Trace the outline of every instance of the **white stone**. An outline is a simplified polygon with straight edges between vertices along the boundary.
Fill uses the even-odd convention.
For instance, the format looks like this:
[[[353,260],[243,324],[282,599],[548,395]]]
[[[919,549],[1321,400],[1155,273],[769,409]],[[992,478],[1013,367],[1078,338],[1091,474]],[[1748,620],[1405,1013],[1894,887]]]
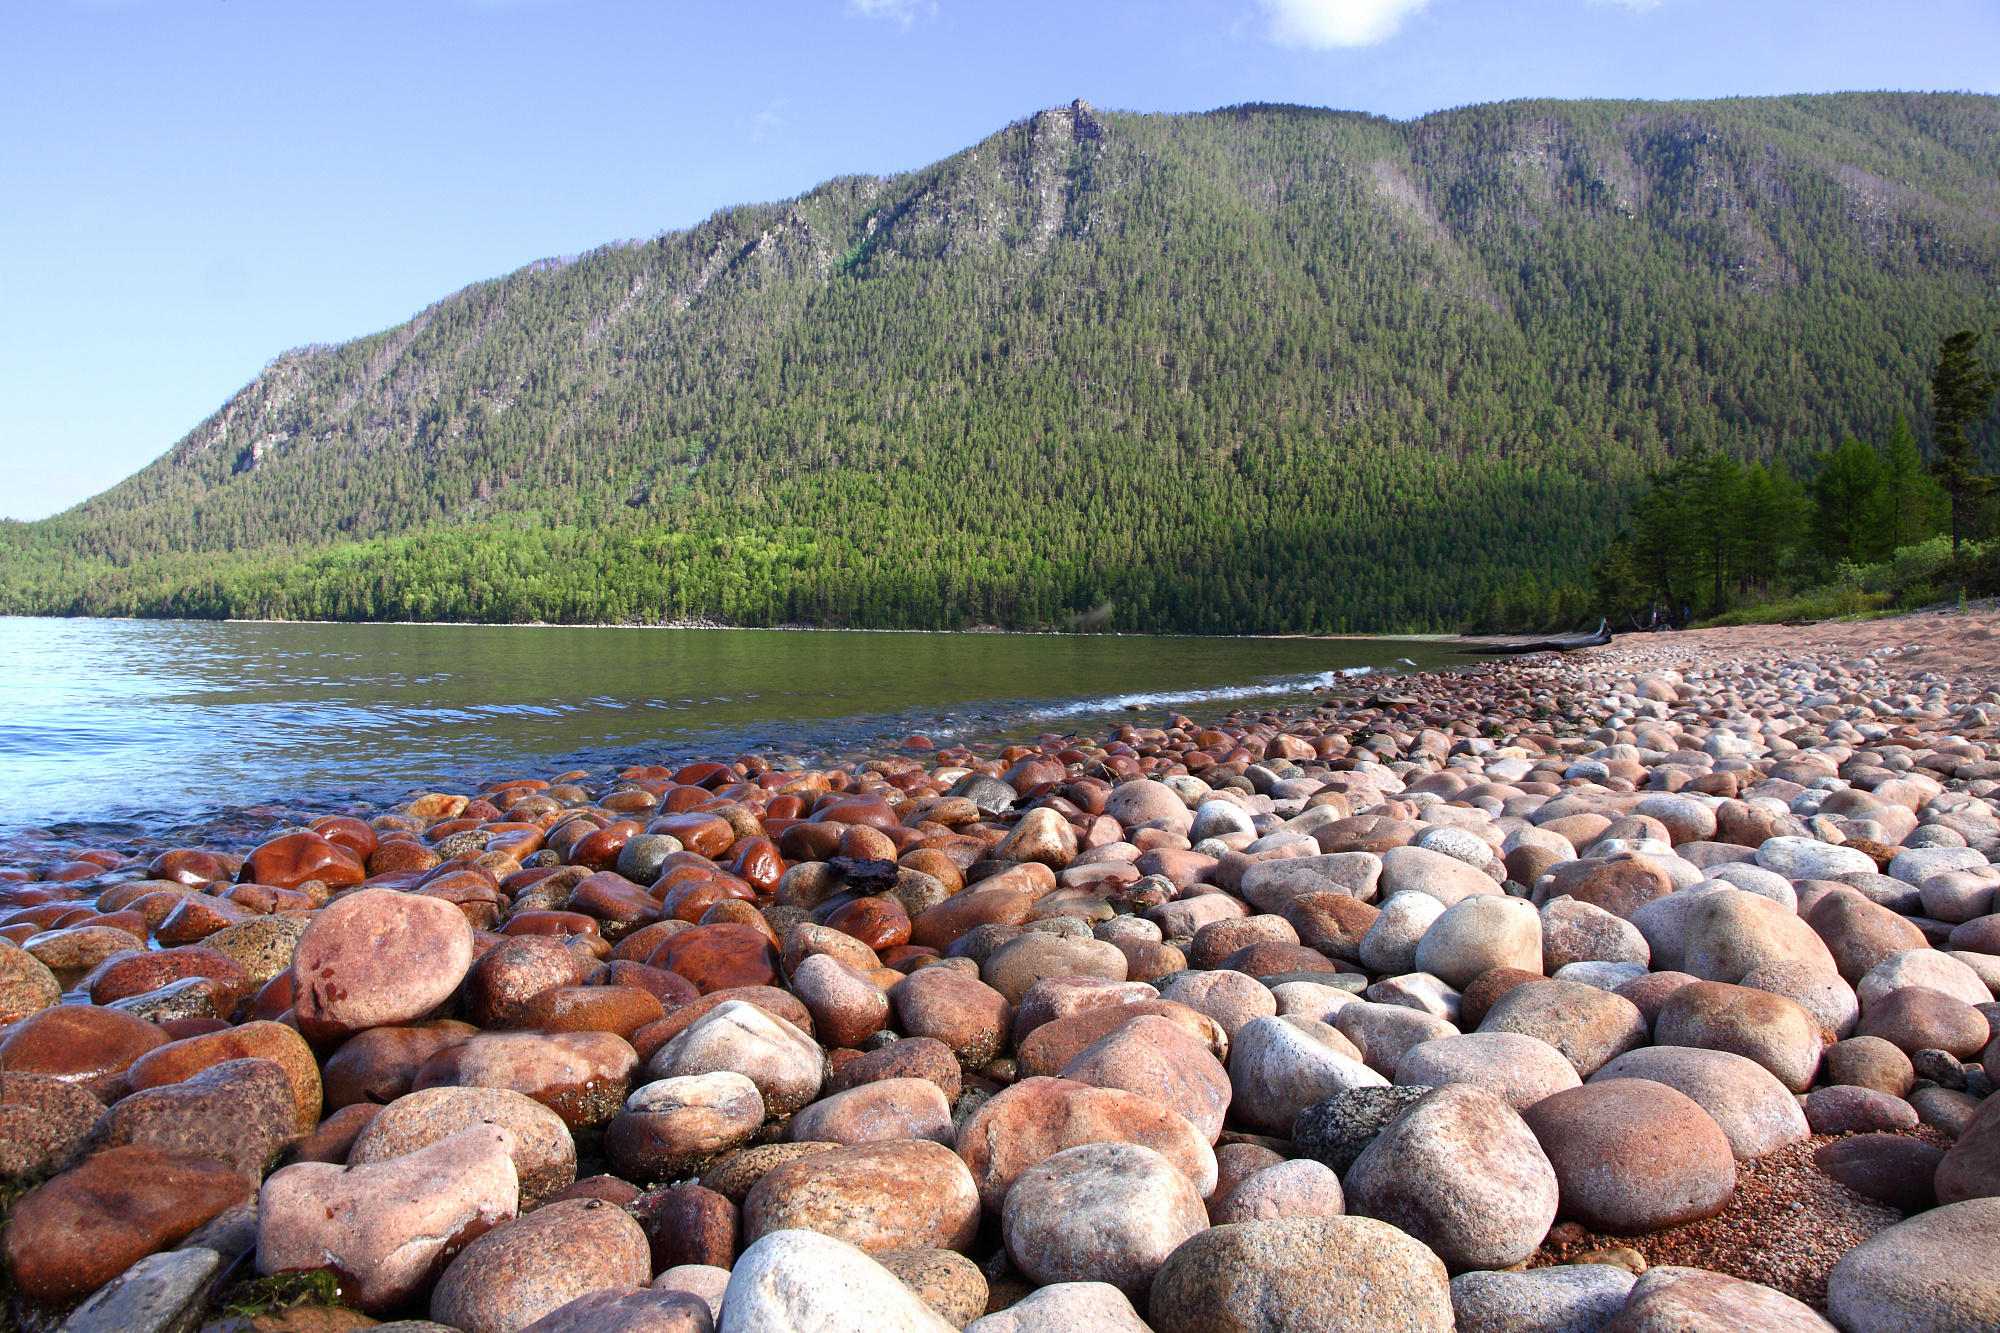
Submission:
[[[839,1240],[810,1231],[784,1230],[767,1234],[748,1247],[733,1265],[724,1298],[718,1333],[955,1333],[953,1326],[934,1313],[908,1286],[862,1251]]]

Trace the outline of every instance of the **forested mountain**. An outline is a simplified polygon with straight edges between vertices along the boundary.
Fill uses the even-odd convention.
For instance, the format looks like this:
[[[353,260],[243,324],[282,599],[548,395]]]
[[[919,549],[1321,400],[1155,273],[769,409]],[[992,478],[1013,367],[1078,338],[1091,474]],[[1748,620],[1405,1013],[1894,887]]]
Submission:
[[[1965,95],[1845,94],[1687,103],[1520,102],[1447,111],[1410,122],[1290,106],[1242,106],[1199,115],[1136,115],[1075,106],[1039,113],[942,162],[902,176],[838,178],[792,201],[727,209],[692,229],[532,266],[456,293],[384,334],[288,353],[153,464],[86,503],[38,524],[0,524],[0,610],[43,613],[595,621],[713,616],[729,622],[881,626],[1051,625],[1110,601],[1109,628],[1212,632],[1454,627],[1488,593],[1521,577],[1580,579],[1648,470],[1703,444],[1797,472],[1849,434],[1880,440],[1898,409],[1923,422],[1925,378],[1943,335],[2000,314],[2000,99]]]

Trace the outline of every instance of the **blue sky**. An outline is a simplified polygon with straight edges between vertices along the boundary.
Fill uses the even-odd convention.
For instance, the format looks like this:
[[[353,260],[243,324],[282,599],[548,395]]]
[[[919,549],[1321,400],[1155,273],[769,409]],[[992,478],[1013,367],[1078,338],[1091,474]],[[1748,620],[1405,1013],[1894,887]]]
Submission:
[[[630,3],[619,0],[0,0],[0,517],[39,518],[95,493],[158,455],[285,349],[386,328],[460,286],[541,258],[688,225],[727,204],[784,198],[838,173],[907,171],[948,154],[1035,110],[1082,97],[1103,108],[1188,112],[1246,101],[1288,101],[1409,117],[1445,107],[1523,96],[1679,98],[1876,88],[2000,91],[2000,2],[1988,0],[1398,0],[1014,0],[822,0]]]

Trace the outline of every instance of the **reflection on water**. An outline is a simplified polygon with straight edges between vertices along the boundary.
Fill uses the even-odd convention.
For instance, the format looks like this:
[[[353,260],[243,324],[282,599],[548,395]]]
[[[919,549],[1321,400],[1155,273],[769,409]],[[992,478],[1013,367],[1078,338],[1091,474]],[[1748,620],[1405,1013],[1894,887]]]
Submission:
[[[1132,637],[63,620],[0,618],[0,826],[134,819],[149,822],[265,803],[373,798],[525,772],[772,748],[802,755],[844,753],[921,731],[939,740],[955,735],[1025,735],[1090,727],[1098,715],[1272,700],[1361,671],[1434,667],[1454,662],[1445,645],[1407,640],[1311,641]]]

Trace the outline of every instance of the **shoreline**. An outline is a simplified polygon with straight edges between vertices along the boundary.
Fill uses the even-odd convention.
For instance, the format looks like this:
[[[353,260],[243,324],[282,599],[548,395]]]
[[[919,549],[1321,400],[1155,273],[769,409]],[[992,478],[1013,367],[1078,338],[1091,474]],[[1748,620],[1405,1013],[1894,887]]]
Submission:
[[[1116,1186],[1136,1171],[1187,1218],[1159,1258],[1298,1219],[1355,1228],[1398,1190],[1445,1191],[1497,1242],[1471,1265],[1528,1293],[1550,1267],[1705,1269],[1706,1299],[1840,1313],[1835,1263],[1914,1234],[1983,1298],[1998,1291],[1979,1228],[1917,1203],[1839,1155],[1866,1141],[1932,1157],[1941,1196],[1958,1142],[1989,1154],[2000,1027],[2000,615],[1847,627],[1687,633],[1350,682],[1246,706],[1091,717],[1037,739],[905,737],[814,760],[757,755],[516,775],[349,808],[265,810],[266,824],[173,844],[45,847],[37,864],[0,866],[9,1079],[39,1076],[71,1100],[7,1225],[17,1291],[53,1320],[89,1292],[172,1265],[322,1273],[318,1302],[365,1290],[372,1315],[453,1319],[463,1301],[644,1288],[666,1305],[690,1272],[783,1263],[780,1236],[838,1238],[911,1312],[947,1295],[967,1315],[1009,1309],[1052,1281],[1014,1263],[1073,1220],[1116,1240],[1135,1224]],[[470,1180],[462,1156],[493,1176],[493,1230],[425,1270],[391,1271],[340,1220],[354,1192],[397,1184],[445,1207]],[[81,1250],[74,1236],[99,1236],[108,1133],[196,1164],[121,1181],[117,1207],[178,1208],[200,1229]],[[1383,1293],[1452,1310],[1442,1257],[1466,1253],[1454,1211],[1388,1212],[1417,1262],[1378,1280]],[[1202,1281],[1289,1283],[1319,1256],[1250,1253]],[[956,1250],[951,1290],[896,1282],[888,1250]],[[1016,1206],[1031,1171],[1095,1181],[1054,1213]],[[194,1307],[284,1304],[292,1288],[193,1286]],[[1675,1144],[1670,1184],[1623,1145],[1635,1133]],[[1499,1201],[1451,1182],[1525,1171],[1529,1186]],[[1887,1050],[1924,1078],[1856,1088]],[[437,1229],[412,1212],[370,1222],[418,1246]],[[1583,1188],[1621,1200],[1612,1221],[1571,1202]],[[1042,1124],[1105,1121],[1067,1149]],[[601,1090],[579,1101],[574,1061],[589,1058]],[[1719,1090],[1686,1070],[1726,1051]],[[803,1230],[743,1220],[796,1206]],[[633,1256],[629,1272],[602,1267],[609,1236]],[[221,1222],[261,1196],[255,1227]],[[1730,923],[1712,950],[1703,912]],[[1474,1110],[1492,1134],[1452,1132]],[[720,1279],[708,1299],[752,1299]]]
[[[1195,708],[1197,726],[1222,725],[1231,719],[1266,715],[1282,706],[1289,717],[1315,696],[1379,695],[1388,682],[1412,682],[1448,693],[1494,671],[1585,673],[1601,668],[1722,668],[1842,643],[1867,651],[1914,652],[1906,664],[1930,670],[1952,662],[1992,672],[2000,688],[2000,611],[1970,615],[1925,610],[1899,616],[1798,626],[1740,626],[1619,636],[1609,645],[1562,653],[1474,656],[1431,670],[1399,670],[1394,674],[1360,671],[1336,684],[1301,691],[1208,699],[1221,708],[1182,703],[1045,717],[1044,736],[1085,736],[1091,727],[1140,725]],[[371,800],[359,793],[378,785],[364,782],[348,792],[302,791],[243,805],[206,809],[117,812],[105,818],[74,817],[0,830],[0,869],[19,865],[25,843],[62,845],[59,829],[96,830],[134,852],[161,843],[162,832],[212,829],[232,846],[257,837],[256,822],[320,803],[351,813],[371,813],[393,804],[395,797]],[[871,743],[799,746],[770,741],[752,749],[775,758],[838,765],[837,751],[855,768],[863,759],[904,758],[911,752],[879,739]],[[463,622],[195,621],[177,624],[360,625],[626,629],[692,628],[754,631],[761,627],[518,624],[490,625]],[[1010,728],[964,727],[940,735],[940,745],[987,753],[1020,744],[1034,718]],[[1459,636],[1131,635],[1121,637],[1238,640],[1436,641],[1479,643]],[[644,763],[644,753],[697,752],[702,744],[692,741],[683,745],[622,747],[633,763]],[[799,627],[825,633],[960,634],[974,631],[833,630]],[[598,764],[620,762],[579,752],[552,758]],[[1054,631],[990,631],[1026,637],[1057,637]],[[119,838],[102,831],[121,827],[132,830]],[[1485,642],[1504,643],[1517,636],[1490,636]]]
[[[995,626],[971,627],[956,630],[826,626],[795,624],[767,626],[742,626],[695,619],[666,622],[486,622],[464,621],[319,620],[116,616],[11,616],[0,619],[78,621],[82,622],[262,625],[297,625],[507,629],[702,630],[761,632],[1008,636],[1025,637],[1185,639],[1224,641],[1305,641],[1464,642],[1472,645],[1481,641],[1451,634],[1218,634],[1077,631],[1060,629],[1016,630]],[[1498,636],[1494,641],[1506,642],[1508,636]]]

